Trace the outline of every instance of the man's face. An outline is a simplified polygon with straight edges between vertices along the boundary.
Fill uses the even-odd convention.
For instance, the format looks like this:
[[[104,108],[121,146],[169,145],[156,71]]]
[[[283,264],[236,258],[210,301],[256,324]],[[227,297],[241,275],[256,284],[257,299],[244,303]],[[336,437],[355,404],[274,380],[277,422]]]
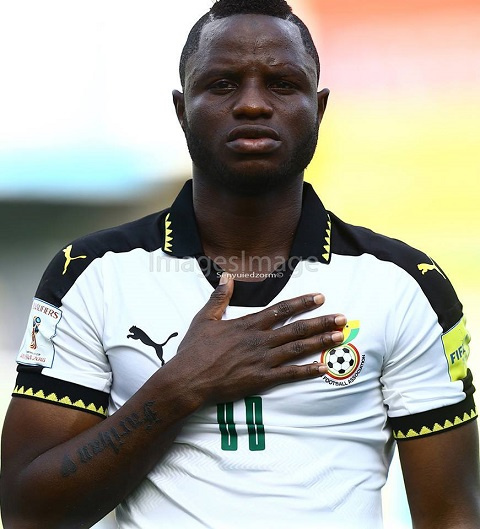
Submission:
[[[177,115],[186,135],[187,143],[194,166],[194,178],[204,179],[205,183],[220,185],[239,194],[254,194],[287,184],[297,178],[309,163],[315,151],[319,125],[328,93],[317,94],[315,62],[305,50],[299,30],[294,24],[275,17],[259,15],[237,15],[209,23],[203,28],[198,51],[187,61],[184,97],[176,93]]]

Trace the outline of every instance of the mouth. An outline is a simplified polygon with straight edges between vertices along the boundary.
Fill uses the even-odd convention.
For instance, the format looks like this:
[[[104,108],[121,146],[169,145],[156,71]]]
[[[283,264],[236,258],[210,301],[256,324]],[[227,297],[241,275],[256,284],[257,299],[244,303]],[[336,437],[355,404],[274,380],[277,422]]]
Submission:
[[[227,137],[227,147],[233,151],[240,154],[267,154],[276,150],[281,146],[281,140],[279,134],[273,129],[269,127],[261,125],[241,125],[231,130]]]

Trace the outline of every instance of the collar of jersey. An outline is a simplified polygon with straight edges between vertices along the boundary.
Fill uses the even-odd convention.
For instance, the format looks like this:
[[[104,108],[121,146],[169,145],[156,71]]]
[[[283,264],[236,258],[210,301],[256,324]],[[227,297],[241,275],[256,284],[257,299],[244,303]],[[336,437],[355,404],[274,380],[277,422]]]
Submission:
[[[282,270],[283,274],[279,277],[270,277],[260,282],[248,282],[236,281],[233,297],[230,304],[241,306],[264,306],[271,302],[286,284],[299,261],[306,260],[329,264],[331,256],[331,224],[329,215],[310,184],[304,183],[301,215],[290,254],[289,266]],[[185,184],[169,210],[164,212],[164,243],[162,249],[167,254],[178,258],[195,257],[200,264],[206,260],[201,242],[193,208],[192,191],[192,180],[188,180]],[[210,262],[210,266],[203,268],[205,276],[214,288],[218,285],[220,269]]]

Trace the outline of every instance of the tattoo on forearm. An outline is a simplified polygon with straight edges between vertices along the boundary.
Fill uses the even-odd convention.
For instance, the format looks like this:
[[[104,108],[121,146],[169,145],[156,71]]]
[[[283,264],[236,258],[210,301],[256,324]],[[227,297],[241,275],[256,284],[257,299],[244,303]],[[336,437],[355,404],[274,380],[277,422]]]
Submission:
[[[63,477],[67,477],[71,474],[75,473],[77,469],[76,465],[71,459],[68,455],[65,455],[63,460],[62,463],[61,469],[61,473]]]
[[[149,401],[144,404],[142,415],[134,413],[121,420],[116,427],[113,427],[106,431],[100,433],[93,439],[77,450],[75,455],[65,455],[61,467],[61,473],[63,477],[67,477],[76,472],[78,468],[78,464],[85,464],[92,460],[99,454],[109,449],[118,454],[125,443],[125,439],[140,428],[149,432],[154,425],[161,421],[158,417],[157,412],[153,409],[154,401]]]

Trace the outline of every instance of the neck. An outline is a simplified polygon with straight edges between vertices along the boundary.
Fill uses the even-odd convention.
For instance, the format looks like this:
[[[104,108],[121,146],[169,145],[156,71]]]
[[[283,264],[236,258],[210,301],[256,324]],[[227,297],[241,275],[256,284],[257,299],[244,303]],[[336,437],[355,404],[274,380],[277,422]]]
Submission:
[[[271,272],[285,260],[287,260],[301,213],[303,175],[300,175],[291,185],[256,196],[239,196],[230,191],[210,185],[203,180],[194,178],[193,191],[193,201],[196,218],[205,254],[212,259],[227,272]]]

